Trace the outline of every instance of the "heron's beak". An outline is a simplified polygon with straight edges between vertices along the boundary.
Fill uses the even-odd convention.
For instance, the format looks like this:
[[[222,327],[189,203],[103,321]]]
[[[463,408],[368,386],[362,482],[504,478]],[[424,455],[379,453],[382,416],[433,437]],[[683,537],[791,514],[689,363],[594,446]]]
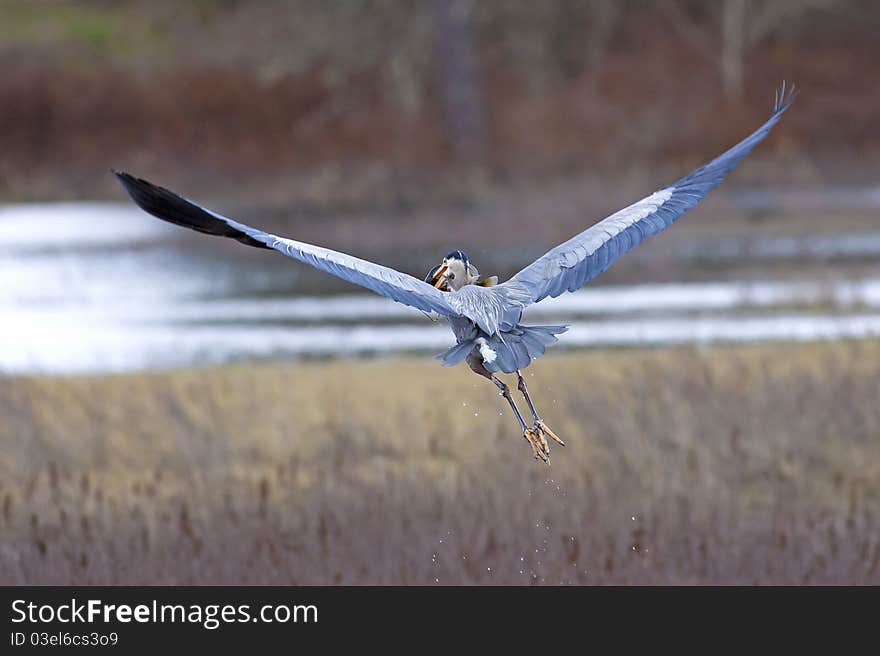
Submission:
[[[431,274],[431,278],[430,282],[437,288],[442,288],[446,281],[446,274],[448,269],[447,265],[442,264],[434,270]]]

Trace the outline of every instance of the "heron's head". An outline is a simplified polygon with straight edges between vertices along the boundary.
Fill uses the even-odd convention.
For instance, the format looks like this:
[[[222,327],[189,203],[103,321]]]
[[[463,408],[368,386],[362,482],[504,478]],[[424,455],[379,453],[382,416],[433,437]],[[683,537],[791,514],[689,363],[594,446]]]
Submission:
[[[447,254],[439,265],[433,268],[426,277],[425,281],[444,291],[456,291],[466,285],[475,283],[479,278],[479,272],[469,261],[466,254],[460,250],[455,250]]]

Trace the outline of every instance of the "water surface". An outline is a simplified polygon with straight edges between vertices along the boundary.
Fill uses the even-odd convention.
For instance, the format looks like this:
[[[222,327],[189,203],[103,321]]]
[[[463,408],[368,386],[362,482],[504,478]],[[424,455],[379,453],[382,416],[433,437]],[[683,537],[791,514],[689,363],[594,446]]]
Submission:
[[[221,241],[182,239],[180,230],[149,217],[128,204],[70,203],[0,206],[0,371],[23,373],[112,372],[253,359],[344,356],[404,352],[437,353],[452,344],[451,332],[444,324],[429,321],[422,313],[353,287],[352,293],[327,295],[296,286],[303,264],[254,255],[248,248],[215,247]],[[880,267],[876,274],[850,278],[817,274],[793,280],[767,279],[606,286],[594,285],[556,299],[548,299],[528,310],[525,322],[569,323],[572,329],[563,336],[559,347],[856,338],[880,335]],[[693,258],[824,259],[832,252],[837,257],[880,258],[880,231],[873,233],[809,235],[748,240],[682,241],[680,256]]]

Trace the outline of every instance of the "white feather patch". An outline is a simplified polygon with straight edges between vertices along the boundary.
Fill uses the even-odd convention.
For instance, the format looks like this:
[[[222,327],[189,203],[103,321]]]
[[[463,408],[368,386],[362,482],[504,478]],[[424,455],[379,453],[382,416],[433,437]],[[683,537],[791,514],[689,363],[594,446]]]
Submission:
[[[479,346],[479,350],[481,355],[483,359],[486,363],[491,363],[496,360],[497,354],[488,344],[484,338],[481,337],[476,340],[476,344]]]

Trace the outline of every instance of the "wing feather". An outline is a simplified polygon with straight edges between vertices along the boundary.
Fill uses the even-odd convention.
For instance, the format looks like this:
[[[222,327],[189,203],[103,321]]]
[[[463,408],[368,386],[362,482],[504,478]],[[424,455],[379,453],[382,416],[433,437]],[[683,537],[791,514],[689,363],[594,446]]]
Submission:
[[[126,173],[113,171],[136,204],[145,211],[160,219],[207,234],[228,237],[254,247],[275,249],[283,254],[399,302],[426,312],[435,312],[444,316],[458,316],[460,312],[449,305],[448,295],[419,279],[391,268],[326,248],[277,236],[235,221],[205,208],[168,190]]]
[[[603,272],[618,259],[645,239],[666,229],[678,218],[701,201],[769,132],[792,102],[794,93],[793,86],[787,93],[784,82],[769,119],[751,135],[718,157],[679,180],[603,220],[556,247],[519,272],[512,279],[492,289],[516,288],[534,304],[548,296],[555,297],[567,291],[574,291]]]

